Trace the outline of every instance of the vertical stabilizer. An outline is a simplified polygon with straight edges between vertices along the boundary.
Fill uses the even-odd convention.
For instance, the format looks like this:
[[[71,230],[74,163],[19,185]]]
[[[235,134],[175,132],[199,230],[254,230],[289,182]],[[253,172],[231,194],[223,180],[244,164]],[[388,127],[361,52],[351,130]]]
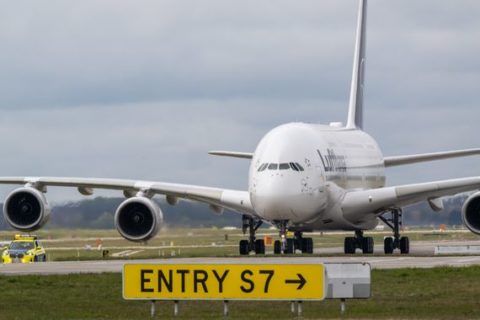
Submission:
[[[347,128],[356,128],[363,129],[363,101],[364,85],[365,63],[366,26],[367,0],[360,0],[359,6],[356,39],[351,86],[348,115]]]

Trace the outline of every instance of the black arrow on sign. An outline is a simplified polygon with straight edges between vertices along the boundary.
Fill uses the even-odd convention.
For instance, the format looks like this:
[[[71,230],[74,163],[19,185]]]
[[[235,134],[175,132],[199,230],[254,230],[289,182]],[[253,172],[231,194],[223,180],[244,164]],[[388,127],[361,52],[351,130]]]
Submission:
[[[306,281],[304,277],[299,273],[297,273],[298,279],[299,280],[285,280],[285,283],[288,284],[298,284],[297,290],[301,290],[307,282]]]

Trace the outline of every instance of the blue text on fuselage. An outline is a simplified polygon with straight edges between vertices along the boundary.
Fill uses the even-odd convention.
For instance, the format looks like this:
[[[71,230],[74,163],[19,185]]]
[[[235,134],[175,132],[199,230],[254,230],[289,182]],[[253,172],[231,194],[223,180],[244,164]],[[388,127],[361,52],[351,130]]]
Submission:
[[[319,155],[323,165],[325,172],[346,172],[347,170],[346,162],[345,160],[345,156],[341,155],[337,155],[333,149],[327,149],[327,153],[324,157],[318,148],[317,151]]]

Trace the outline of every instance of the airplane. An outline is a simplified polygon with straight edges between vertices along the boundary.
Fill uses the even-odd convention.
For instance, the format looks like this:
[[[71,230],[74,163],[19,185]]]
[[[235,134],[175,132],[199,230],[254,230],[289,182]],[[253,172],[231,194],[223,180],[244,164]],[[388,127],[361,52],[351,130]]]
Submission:
[[[274,254],[313,253],[313,238],[303,237],[304,232],[336,230],[352,231],[355,235],[344,239],[344,253],[353,255],[358,249],[365,254],[373,254],[374,246],[373,238],[364,236],[364,231],[374,229],[381,220],[393,230],[393,236],[384,238],[384,253],[390,254],[399,249],[403,255],[410,252],[409,238],[400,234],[402,223],[402,207],[427,200],[432,209],[438,211],[443,208],[442,197],[470,191],[478,191],[468,197],[462,208],[462,216],[465,226],[475,234],[480,234],[480,177],[471,177],[404,185],[386,186],[385,169],[394,166],[480,154],[480,149],[471,149],[399,156],[384,156],[377,142],[363,130],[363,103],[366,54],[366,24],[367,0],[359,0],[358,18],[348,112],[346,124],[332,123],[325,125],[298,122],[281,125],[271,130],[262,138],[254,152],[210,151],[211,155],[250,159],[248,190],[235,190],[162,182],[93,178],[53,177],[0,177],[0,184],[22,185],[7,196],[3,209],[5,220],[15,229],[28,232],[40,229],[48,220],[51,211],[46,198],[47,187],[75,187],[83,196],[93,195],[95,189],[121,190],[126,198],[116,210],[114,218],[115,225],[121,236],[130,241],[147,241],[156,235],[163,223],[163,212],[152,198],[157,195],[165,196],[167,204],[174,205],[181,199],[205,203],[215,212],[220,213],[226,208],[242,215],[242,229],[249,238],[239,241],[239,254],[244,255],[252,253],[265,255],[265,242],[256,238],[256,232],[264,221],[278,227],[280,239],[274,242]],[[289,231],[295,235],[289,238]]]

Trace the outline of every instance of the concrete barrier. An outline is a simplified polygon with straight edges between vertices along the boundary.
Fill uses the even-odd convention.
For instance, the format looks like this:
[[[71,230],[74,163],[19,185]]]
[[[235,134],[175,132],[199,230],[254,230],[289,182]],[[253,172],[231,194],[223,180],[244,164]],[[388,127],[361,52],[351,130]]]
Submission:
[[[435,255],[452,254],[470,254],[475,255],[480,254],[480,245],[445,245],[443,246],[436,246],[434,252]]]
[[[368,299],[371,295],[371,266],[367,263],[325,263],[327,283],[327,288],[326,299]]]

